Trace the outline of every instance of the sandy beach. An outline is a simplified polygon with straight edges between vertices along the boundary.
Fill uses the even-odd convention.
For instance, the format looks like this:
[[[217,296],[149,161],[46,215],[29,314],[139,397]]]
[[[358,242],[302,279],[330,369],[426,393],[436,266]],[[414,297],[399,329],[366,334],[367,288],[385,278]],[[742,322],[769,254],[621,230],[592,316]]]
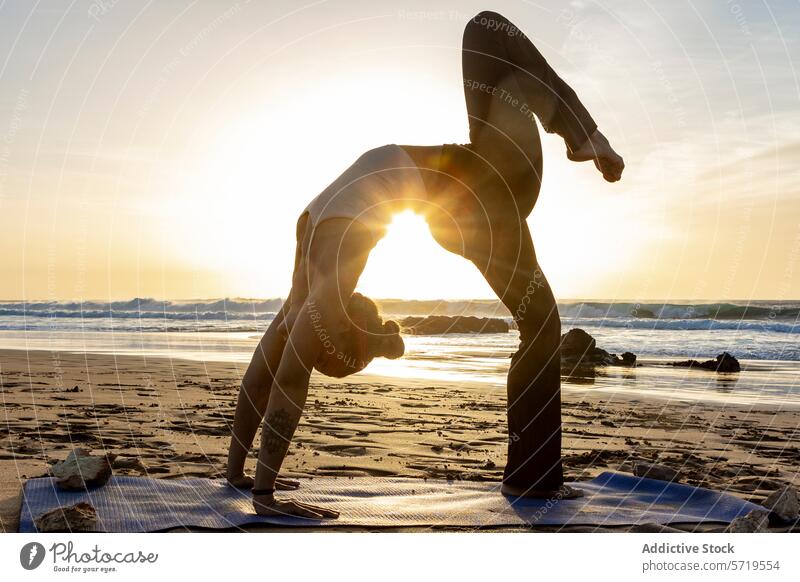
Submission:
[[[4,531],[17,531],[21,486],[27,478],[46,476],[49,464],[65,457],[72,447],[86,447],[97,453],[114,453],[122,460],[115,473],[169,479],[185,477],[219,477],[224,476],[229,430],[244,364],[147,357],[81,354],[50,351],[0,350],[3,414],[0,426],[0,521]],[[298,477],[402,476],[423,479],[457,479],[500,482],[505,456],[505,396],[502,389],[479,383],[454,383],[380,377],[364,373],[339,381],[314,376],[306,410],[284,465],[284,475]],[[635,460],[657,462],[679,471],[681,482],[728,492],[757,503],[783,485],[799,486],[797,433],[800,411],[766,406],[758,407],[660,399],[600,392],[563,390],[564,462],[567,480],[588,479],[606,470],[630,471]],[[695,529],[721,531],[721,527],[703,526]]]

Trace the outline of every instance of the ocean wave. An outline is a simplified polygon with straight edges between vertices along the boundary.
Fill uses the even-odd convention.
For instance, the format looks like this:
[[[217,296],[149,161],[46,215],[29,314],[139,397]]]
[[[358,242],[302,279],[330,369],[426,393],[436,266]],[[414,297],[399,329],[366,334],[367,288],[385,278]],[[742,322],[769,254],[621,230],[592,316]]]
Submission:
[[[800,303],[793,301],[759,301],[747,303],[713,302],[705,303],[654,303],[610,302],[581,302],[560,304],[559,309],[562,316],[575,317],[600,317],[609,319],[628,318],[648,320],[688,320],[692,319],[707,320],[787,320],[800,318]]]
[[[159,320],[210,321],[227,321],[233,319],[272,319],[276,311],[255,311],[251,313],[244,313],[236,311],[145,311],[109,310],[85,309],[79,310],[57,309],[38,309],[34,310],[14,308],[0,307],[0,317],[58,318],[73,319],[126,319]]]
[[[131,332],[135,333],[164,332],[222,332],[226,333],[253,332],[264,333],[270,321],[259,322],[259,324],[243,322],[239,320],[226,321],[215,323],[191,321],[181,322],[170,321],[159,324],[151,320],[143,320],[136,322],[130,319],[120,319],[116,321],[109,319],[89,319],[76,326],[74,317],[68,320],[48,319],[39,318],[38,320],[16,321],[0,321],[0,331],[13,331],[26,332],[30,331],[57,332]]]
[[[130,300],[109,302],[87,301],[82,302],[72,301],[53,301],[7,302],[0,303],[0,314],[14,315],[46,316],[56,313],[62,314],[71,313],[84,314],[83,317],[94,317],[86,314],[103,313],[102,317],[117,316],[123,317],[123,314],[149,314],[142,317],[152,317],[153,312],[160,316],[164,314],[183,313],[217,314],[222,313],[253,314],[276,313],[282,305],[283,299],[278,298],[268,299],[254,299],[228,298],[204,300],[169,301],[150,298],[135,298]],[[66,318],[72,315],[58,315]]]
[[[673,330],[677,331],[712,330],[723,330],[767,332],[790,334],[800,334],[800,323],[793,323],[774,321],[739,321],[704,319],[636,319],[588,318],[584,317],[574,318],[564,317],[562,313],[563,324],[572,327],[622,328],[648,330]]]
[[[279,310],[283,302],[280,298],[264,299],[228,298],[203,300],[167,301],[149,298],[135,298],[130,300],[109,302],[89,301],[82,302],[64,301],[0,302],[0,317],[7,316],[81,318],[124,318],[221,321],[231,319],[271,317]],[[669,320],[683,322],[691,320],[705,321],[756,321],[778,323],[776,330],[793,329],[792,320],[800,320],[800,301],[708,302],[682,303],[642,302],[565,301],[558,304],[562,318],[601,318],[605,320],[639,320],[647,322]],[[462,315],[509,318],[509,311],[497,300],[443,300],[429,301],[384,299],[377,301],[384,315],[398,317],[406,315]]]
[[[15,317],[82,319],[125,319],[158,320],[210,321],[227,321],[233,319],[242,320],[242,314],[223,311],[217,312],[136,312],[116,311],[112,312],[104,311],[77,311],[55,310],[44,312],[28,312],[21,310],[0,309],[0,317],[8,316]],[[252,319],[256,320],[274,317],[274,312],[253,313]]]

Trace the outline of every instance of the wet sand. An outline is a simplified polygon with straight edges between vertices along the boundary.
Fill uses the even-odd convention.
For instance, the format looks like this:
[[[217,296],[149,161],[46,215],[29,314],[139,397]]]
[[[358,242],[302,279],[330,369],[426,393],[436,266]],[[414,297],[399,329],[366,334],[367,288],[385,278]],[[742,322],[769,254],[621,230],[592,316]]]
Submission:
[[[49,464],[65,457],[73,446],[89,447],[95,454],[113,453],[134,461],[114,473],[168,478],[224,476],[229,432],[244,364],[40,351],[0,350],[3,414],[0,424],[0,525],[5,532],[17,530],[21,485],[25,479],[46,475]],[[505,390],[481,384],[404,380],[360,374],[341,381],[314,376],[305,413],[285,461],[283,474],[294,477],[388,475],[422,478],[500,481],[505,460]],[[563,395],[564,461],[567,480],[588,479],[606,470],[630,471],[635,460],[661,463],[681,472],[681,482],[728,492],[757,503],[783,484],[800,485],[799,411],[664,400],[599,392],[565,390]],[[700,531],[721,530],[716,526],[702,526]],[[254,469],[255,447],[247,469]],[[588,528],[570,527],[568,531],[584,531]]]

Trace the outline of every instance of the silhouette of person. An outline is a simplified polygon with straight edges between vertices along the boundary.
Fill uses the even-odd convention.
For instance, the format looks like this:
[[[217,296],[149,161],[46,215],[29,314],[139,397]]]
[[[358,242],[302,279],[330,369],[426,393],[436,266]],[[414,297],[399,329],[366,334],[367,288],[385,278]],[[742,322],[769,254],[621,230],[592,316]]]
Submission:
[[[535,119],[548,131],[563,136],[570,160],[593,161],[608,182],[619,180],[624,166],[572,89],[557,75],[527,37],[507,19],[493,12],[481,12],[466,24],[462,48],[463,82],[469,120],[470,143],[433,146],[386,145],[366,152],[307,206],[298,220],[294,276],[289,296],[257,347],[241,383],[227,467],[227,480],[236,487],[252,487],[255,511],[264,515],[287,514],[334,519],[337,511],[274,497],[275,489],[294,489],[298,483],[277,477],[306,402],[311,369],[339,378],[364,368],[373,357],[400,357],[404,349],[397,324],[382,321],[373,302],[354,292],[369,255],[397,211],[409,208],[423,214],[437,243],[467,259],[477,267],[516,320],[521,342],[511,361],[507,382],[508,452],[502,491],[508,495],[565,498],[581,494],[564,485],[561,458],[560,362],[560,321],[555,298],[538,264],[526,219],[534,207],[541,186],[542,150]],[[262,417],[263,430],[255,479],[244,474],[244,462]]]

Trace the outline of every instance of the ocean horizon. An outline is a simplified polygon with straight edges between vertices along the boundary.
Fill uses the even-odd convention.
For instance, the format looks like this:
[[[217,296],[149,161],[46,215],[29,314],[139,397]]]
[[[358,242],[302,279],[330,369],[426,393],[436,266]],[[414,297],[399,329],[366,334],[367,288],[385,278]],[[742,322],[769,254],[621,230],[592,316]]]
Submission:
[[[607,369],[592,378],[565,378],[565,389],[637,393],[653,397],[784,406],[800,406],[794,381],[800,371],[800,323],[800,301],[607,302],[566,300],[558,303],[563,331],[578,327],[592,334],[598,346],[612,353],[634,352],[645,365],[630,371]],[[174,301],[137,298],[122,302],[68,301],[0,302],[0,348],[183,359],[206,362],[233,362],[246,366],[257,343],[281,305],[282,300],[222,299]],[[496,388],[504,386],[509,358],[518,345],[518,332],[513,328],[507,333],[477,334],[405,335],[406,355],[398,361],[375,359],[363,373],[387,378],[416,379],[431,382],[469,382]],[[500,317],[512,324],[512,316],[498,300],[378,300],[385,318],[426,315]],[[740,360],[744,371],[738,377],[669,367],[668,362],[688,359],[709,360],[726,351]]]

